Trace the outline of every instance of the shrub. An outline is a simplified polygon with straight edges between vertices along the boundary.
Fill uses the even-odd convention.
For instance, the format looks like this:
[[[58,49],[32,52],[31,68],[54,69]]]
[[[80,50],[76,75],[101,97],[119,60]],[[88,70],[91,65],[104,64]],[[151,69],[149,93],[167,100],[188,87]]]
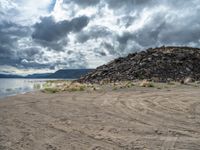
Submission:
[[[144,80],[140,83],[140,87],[154,87],[156,86],[152,83],[146,80]]]
[[[56,93],[60,91],[59,89],[55,88],[46,88],[42,91],[50,93]]]

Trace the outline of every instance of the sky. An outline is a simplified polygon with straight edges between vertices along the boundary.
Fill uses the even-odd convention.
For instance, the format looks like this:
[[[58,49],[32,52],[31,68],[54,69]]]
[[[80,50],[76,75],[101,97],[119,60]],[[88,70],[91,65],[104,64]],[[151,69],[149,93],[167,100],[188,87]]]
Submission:
[[[200,47],[200,0],[0,0],[0,73],[25,74],[38,73],[53,72],[59,69],[63,69],[94,68],[110,61],[115,58],[125,56],[131,53],[147,49],[151,47],[166,46],[185,46]]]

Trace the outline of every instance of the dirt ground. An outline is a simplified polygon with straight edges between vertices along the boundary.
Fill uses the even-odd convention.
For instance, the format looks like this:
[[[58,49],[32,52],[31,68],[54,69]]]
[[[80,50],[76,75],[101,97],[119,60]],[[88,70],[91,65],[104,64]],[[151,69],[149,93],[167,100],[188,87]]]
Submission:
[[[40,92],[24,94],[6,98],[0,101],[0,150],[175,150],[200,150],[200,88],[192,87],[169,88],[165,89],[147,88],[142,88],[136,87],[129,89],[111,90],[88,92],[68,92],[53,94],[49,94]]]

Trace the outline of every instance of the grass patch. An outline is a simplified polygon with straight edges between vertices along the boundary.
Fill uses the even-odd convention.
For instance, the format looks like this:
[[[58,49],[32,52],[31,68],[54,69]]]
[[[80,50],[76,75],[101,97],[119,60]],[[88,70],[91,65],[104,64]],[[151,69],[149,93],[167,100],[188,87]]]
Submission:
[[[64,90],[71,92],[81,91],[85,91],[86,87],[84,86],[74,86],[76,87],[71,86],[73,87],[69,87]]]
[[[41,89],[45,89],[43,91],[48,93],[67,92],[74,92],[89,91],[87,92],[94,91],[105,91],[110,90],[115,91],[121,89],[126,89],[136,87],[140,87],[153,88],[162,89],[174,87],[178,86],[179,84],[175,82],[168,83],[164,83],[154,82],[146,80],[138,81],[140,80],[128,81],[114,82],[103,84],[87,84],[70,81],[62,80],[64,81],[51,81],[47,82],[43,85]],[[34,86],[37,88],[39,88],[38,84]]]
[[[47,83],[46,81],[43,85],[42,84],[43,88],[48,88],[52,87],[52,82],[47,81]]]
[[[52,81],[50,82],[46,82],[43,86],[43,91],[49,93],[54,93],[67,91],[69,92],[84,91],[88,88],[92,87],[89,85],[77,83],[74,83],[70,81]]]
[[[126,88],[130,88],[135,86],[136,85],[132,82],[127,82],[125,85]]]
[[[43,92],[48,93],[56,93],[60,91],[59,89],[55,88],[47,88],[43,89]]]

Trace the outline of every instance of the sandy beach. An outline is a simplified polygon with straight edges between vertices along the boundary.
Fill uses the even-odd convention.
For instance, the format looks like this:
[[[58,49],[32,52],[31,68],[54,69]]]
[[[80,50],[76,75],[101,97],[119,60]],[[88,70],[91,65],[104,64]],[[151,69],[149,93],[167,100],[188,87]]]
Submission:
[[[183,86],[185,87],[163,89],[135,87],[130,89],[126,89],[98,91],[89,92],[85,91],[79,92],[66,92],[51,94],[41,92],[29,93],[5,98],[0,101],[0,150],[174,150],[200,150],[200,88]]]

